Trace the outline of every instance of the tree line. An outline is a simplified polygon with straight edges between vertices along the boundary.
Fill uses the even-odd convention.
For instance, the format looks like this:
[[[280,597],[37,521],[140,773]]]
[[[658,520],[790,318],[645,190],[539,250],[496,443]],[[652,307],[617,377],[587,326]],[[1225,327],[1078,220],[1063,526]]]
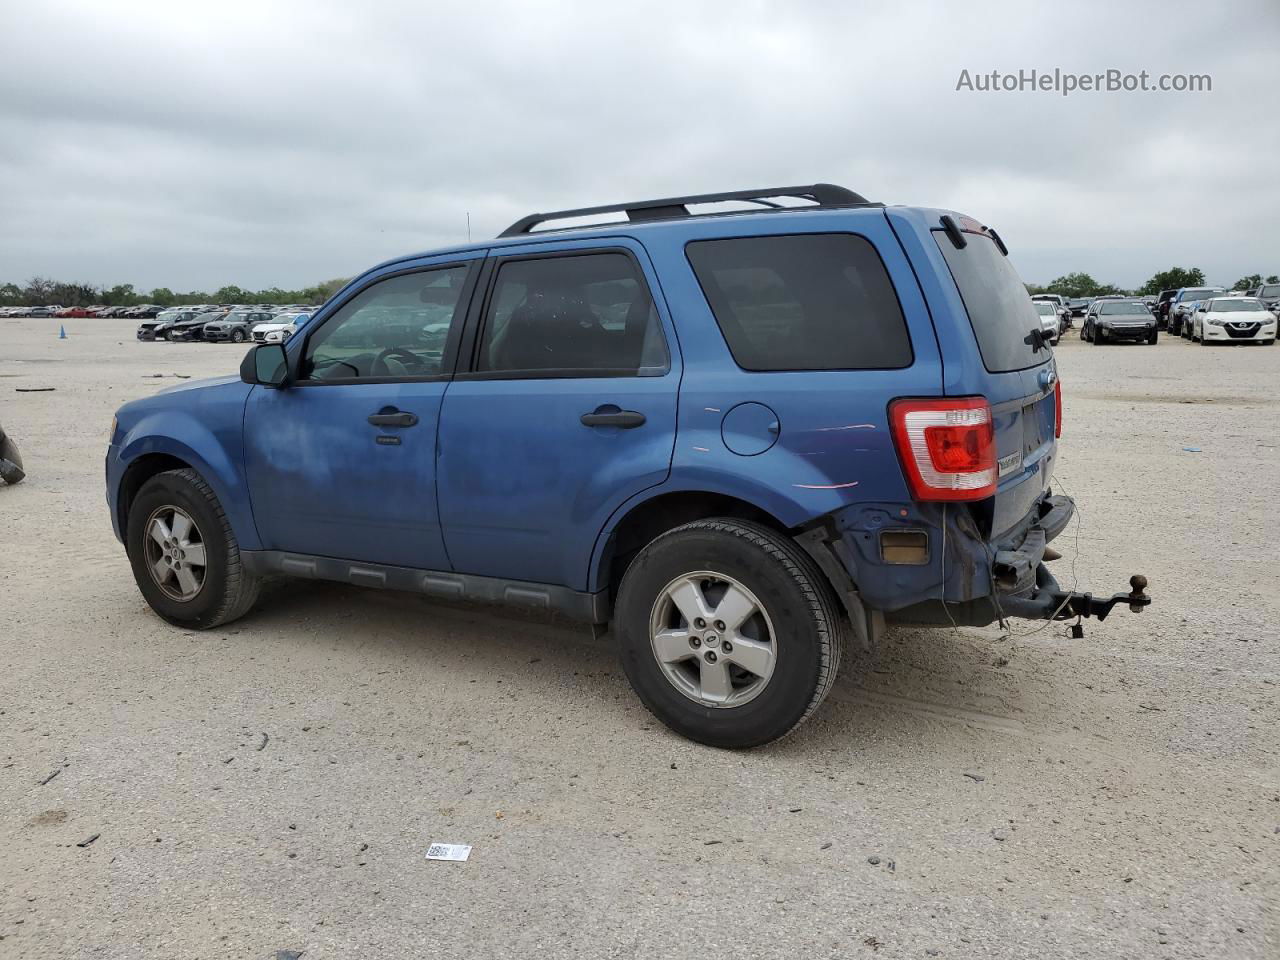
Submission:
[[[1088,274],[1081,272],[1070,273],[1056,279],[1046,286],[1025,284],[1031,294],[1052,293],[1074,298],[1093,297],[1106,295],[1155,296],[1165,290],[1206,285],[1204,272],[1199,268],[1174,267],[1154,274],[1142,287],[1131,290],[1125,290],[1111,284],[1101,284]],[[1239,278],[1229,289],[1250,289],[1266,283],[1280,283],[1280,276],[1272,274],[1264,279],[1260,274],[1256,273]]]
[[[176,292],[166,287],[156,288],[148,292],[136,290],[132,284],[118,284],[111,287],[80,283],[62,282],[36,276],[23,285],[12,283],[0,283],[0,306],[134,306],[152,304],[164,307],[211,303],[238,304],[264,304],[321,303],[348,282],[344,277],[327,280],[299,290],[287,290],[276,287],[260,290],[251,290],[232,285],[224,286],[212,292],[200,291]]]

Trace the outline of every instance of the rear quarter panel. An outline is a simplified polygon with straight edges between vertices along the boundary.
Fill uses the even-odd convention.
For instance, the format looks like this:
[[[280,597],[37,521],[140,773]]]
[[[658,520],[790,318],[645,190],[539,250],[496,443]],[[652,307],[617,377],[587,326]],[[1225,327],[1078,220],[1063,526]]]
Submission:
[[[624,505],[611,519],[597,544],[597,555],[616,521],[641,499],[684,490],[721,493],[751,502],[793,528],[851,503],[870,501],[903,502],[910,499],[887,422],[888,403],[899,396],[937,396],[941,391],[941,360],[925,301],[911,266],[880,209],[787,214],[765,224],[756,218],[747,229],[730,218],[712,218],[643,239],[660,279],[663,294],[674,318],[685,369],[680,388],[677,435],[671,473],[667,481]],[[879,253],[901,303],[914,355],[911,367],[889,370],[751,372],[737,366],[684,251],[688,243],[706,239],[802,233],[853,233],[869,239]],[[775,413],[779,428],[775,443],[763,452],[743,457],[726,446],[723,424],[727,413],[743,403],[762,403]]]

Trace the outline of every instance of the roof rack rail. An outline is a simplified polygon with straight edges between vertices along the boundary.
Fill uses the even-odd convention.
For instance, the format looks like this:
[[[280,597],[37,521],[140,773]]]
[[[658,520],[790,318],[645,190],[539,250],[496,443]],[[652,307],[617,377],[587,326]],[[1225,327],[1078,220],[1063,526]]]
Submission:
[[[630,222],[669,219],[692,216],[686,205],[734,201],[754,202],[773,209],[812,209],[812,207],[791,208],[772,202],[773,198],[785,197],[809,200],[819,207],[874,205],[859,194],[841,186],[823,183],[816,184],[768,188],[676,197],[532,214],[521,219],[502,231],[500,238],[531,233],[535,226],[549,221],[624,212]]]

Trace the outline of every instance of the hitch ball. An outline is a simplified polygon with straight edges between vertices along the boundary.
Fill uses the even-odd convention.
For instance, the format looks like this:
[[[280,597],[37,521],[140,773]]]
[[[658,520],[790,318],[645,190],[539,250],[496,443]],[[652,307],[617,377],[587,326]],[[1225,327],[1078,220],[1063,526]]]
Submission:
[[[1130,583],[1132,590],[1129,596],[1130,602],[1130,610],[1135,613],[1141,612],[1150,601],[1144,592],[1148,584],[1147,578],[1139,573],[1130,577]]]

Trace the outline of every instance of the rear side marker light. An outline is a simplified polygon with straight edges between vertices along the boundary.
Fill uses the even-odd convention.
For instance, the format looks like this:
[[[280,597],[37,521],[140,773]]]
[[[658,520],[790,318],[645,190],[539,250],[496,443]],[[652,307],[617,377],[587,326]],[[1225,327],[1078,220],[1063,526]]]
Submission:
[[[896,399],[889,407],[891,429],[913,498],[918,501],[972,501],[984,499],[995,493],[998,478],[991,408],[984,397]]]

